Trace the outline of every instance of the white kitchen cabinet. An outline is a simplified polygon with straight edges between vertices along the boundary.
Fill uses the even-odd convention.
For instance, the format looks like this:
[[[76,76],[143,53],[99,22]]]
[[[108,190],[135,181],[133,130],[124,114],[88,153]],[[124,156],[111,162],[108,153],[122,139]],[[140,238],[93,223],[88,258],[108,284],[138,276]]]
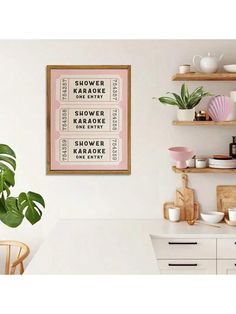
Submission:
[[[188,274],[192,275],[196,274],[200,275],[205,274],[216,274],[216,261],[215,259],[211,260],[199,260],[195,259],[191,260],[183,259],[184,260],[177,259],[175,260],[158,260],[158,265],[160,270],[160,274]]]
[[[218,239],[217,242],[217,258],[220,259],[236,259],[236,238],[232,238],[234,239]]]
[[[173,237],[169,238],[161,237],[152,237],[152,243],[154,251],[161,274],[236,274],[236,238],[203,238]]]
[[[234,260],[217,260],[217,274],[226,275],[236,275],[236,259]]]
[[[236,238],[232,238],[234,239],[217,239],[217,274],[228,275],[236,274]]]
[[[155,254],[160,271],[161,274],[216,274],[216,246],[217,244],[216,239],[190,238],[153,238],[152,242]]]

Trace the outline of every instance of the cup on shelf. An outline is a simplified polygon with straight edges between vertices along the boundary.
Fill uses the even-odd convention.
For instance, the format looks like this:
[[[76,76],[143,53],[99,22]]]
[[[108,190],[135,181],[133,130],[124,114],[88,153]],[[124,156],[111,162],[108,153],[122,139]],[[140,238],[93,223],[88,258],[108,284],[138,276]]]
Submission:
[[[186,161],[187,165],[187,167],[192,168],[196,167],[195,166],[195,155],[193,158]]]
[[[180,208],[178,207],[171,207],[168,209],[169,219],[170,221],[174,222],[178,222],[180,219]]]
[[[182,64],[184,65],[180,65],[179,68],[179,73],[182,74],[189,73],[190,71],[190,65],[186,64]]]
[[[236,208],[230,208],[228,209],[229,219],[231,221],[236,222]]]
[[[195,164],[197,169],[198,168],[206,168],[207,166],[207,158],[201,157],[196,157]]]

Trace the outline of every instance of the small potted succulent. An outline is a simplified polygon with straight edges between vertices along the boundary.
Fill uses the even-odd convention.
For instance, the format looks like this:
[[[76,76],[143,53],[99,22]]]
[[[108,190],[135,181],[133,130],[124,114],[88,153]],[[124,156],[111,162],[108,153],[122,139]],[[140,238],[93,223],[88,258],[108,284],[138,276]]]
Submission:
[[[181,88],[180,96],[179,94],[169,92],[166,94],[170,94],[174,96],[173,97],[169,97],[165,96],[159,98],[155,97],[152,99],[157,99],[163,104],[169,105],[176,106],[178,107],[177,114],[177,119],[180,121],[193,121],[195,117],[195,107],[199,104],[202,99],[203,98],[207,96],[212,96],[212,94],[206,91],[205,91],[203,87],[197,87],[190,95],[187,85],[184,83]]]

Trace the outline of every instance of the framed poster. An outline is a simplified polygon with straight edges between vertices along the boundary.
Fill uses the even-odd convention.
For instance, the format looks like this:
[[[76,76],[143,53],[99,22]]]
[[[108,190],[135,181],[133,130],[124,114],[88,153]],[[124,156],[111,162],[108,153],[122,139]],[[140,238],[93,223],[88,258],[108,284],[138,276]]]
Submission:
[[[82,66],[48,65],[47,68],[47,174],[130,174],[131,170],[130,142],[131,86],[131,65],[118,65]]]

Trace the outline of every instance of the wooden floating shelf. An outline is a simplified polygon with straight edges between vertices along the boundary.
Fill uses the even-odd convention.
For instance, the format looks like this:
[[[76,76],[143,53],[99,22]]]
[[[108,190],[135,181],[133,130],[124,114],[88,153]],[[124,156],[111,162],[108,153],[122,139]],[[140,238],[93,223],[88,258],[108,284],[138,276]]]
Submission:
[[[236,168],[230,169],[223,169],[207,168],[192,168],[180,169],[173,166],[172,169],[175,173],[211,173],[222,174],[220,173],[229,174],[236,174]]]
[[[215,73],[209,74],[193,72],[189,72],[191,73],[179,74],[180,73],[175,74],[172,78],[173,81],[232,81],[236,80],[236,73]]]
[[[236,120],[231,120],[233,121],[222,121],[218,122],[212,121],[173,121],[172,124],[176,126],[236,126]]]

